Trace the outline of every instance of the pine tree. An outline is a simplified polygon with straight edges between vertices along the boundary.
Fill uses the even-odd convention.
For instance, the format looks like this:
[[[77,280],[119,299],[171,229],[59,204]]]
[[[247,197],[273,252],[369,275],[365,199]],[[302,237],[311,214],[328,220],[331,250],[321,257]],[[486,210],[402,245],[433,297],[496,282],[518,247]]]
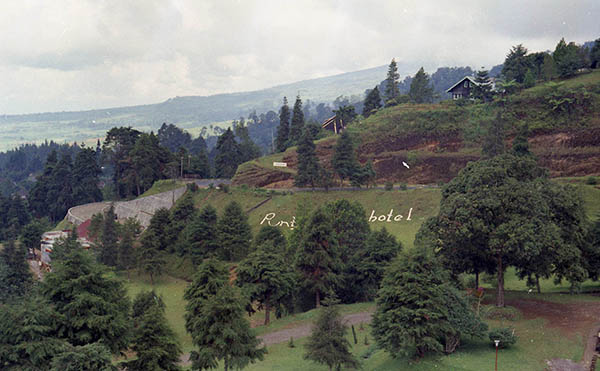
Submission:
[[[332,160],[332,167],[340,179],[341,185],[343,185],[343,181],[350,178],[355,175],[356,172],[360,170],[360,166],[357,160],[352,138],[346,129],[338,138],[335,145]]]
[[[395,59],[392,59],[388,69],[387,77],[385,81],[385,94],[386,106],[388,101],[395,100],[400,94],[398,86],[399,79],[400,77],[398,73],[397,66]]]
[[[74,206],[73,201],[73,189],[72,191],[73,181],[71,176],[72,172],[72,161],[69,153],[63,153],[63,154],[57,164],[52,171],[49,181],[46,195],[47,209],[47,214],[51,220],[55,221],[63,219],[70,207]]]
[[[243,211],[240,204],[235,201],[231,201],[226,207],[223,214],[219,219],[217,223],[217,231],[219,247],[218,255],[224,260],[229,261],[237,261],[244,258],[249,253],[252,239],[251,230],[246,215]]]
[[[150,221],[150,224],[144,233],[153,233],[158,240],[158,250],[162,251],[167,250],[172,243],[173,239],[177,237],[169,235],[171,218],[170,216],[171,214],[169,210],[163,207],[156,210]]]
[[[287,242],[286,238],[283,234],[279,228],[273,226],[265,225],[261,227],[261,228],[255,238],[254,244],[256,249],[260,246],[271,246],[274,252],[279,253],[286,253],[287,249]]]
[[[72,172],[73,182],[73,201],[75,205],[79,205],[87,203],[97,202],[102,200],[102,194],[98,186],[99,182],[99,177],[102,172],[97,162],[97,156],[95,151],[90,148],[84,148],[78,152],[74,163]]]
[[[569,77],[574,75],[578,69],[582,67],[579,55],[578,56],[579,49],[577,45],[573,42],[568,43],[567,45],[563,37],[557,45],[553,54],[553,58],[555,62],[556,66],[558,72],[560,77]]]
[[[102,228],[101,244],[99,257],[99,261],[103,264],[112,267],[116,267],[118,259],[118,235],[116,217],[112,203],[104,218],[104,222]]]
[[[192,193],[188,191],[177,202],[175,206],[171,211],[170,222],[167,231],[170,240],[170,244],[167,249],[171,251],[179,250],[180,256],[185,253],[186,246],[185,234],[181,232],[191,223],[196,213]]]
[[[67,343],[63,340],[57,338],[58,322],[58,316],[50,304],[36,296],[32,296],[16,304],[4,304],[0,312],[0,364],[3,370],[47,370],[52,359],[67,349]]]
[[[88,252],[79,247],[65,252],[65,256],[58,261],[53,260],[53,271],[46,275],[41,285],[43,295],[59,314],[59,326],[58,333],[71,344],[77,346],[89,344],[100,341],[109,348],[112,353],[116,354],[127,347],[129,342],[129,326],[128,315],[130,303],[126,291],[121,282],[115,278],[108,277],[104,268],[100,265],[94,263]]]
[[[276,149],[278,152],[282,152],[286,150],[289,138],[289,129],[290,111],[288,105],[287,99],[285,96],[283,99],[283,104],[280,110],[279,117],[279,125],[277,130]]]
[[[377,84],[373,89],[369,90],[365,98],[363,108],[363,116],[366,118],[376,111],[382,106],[381,101],[379,90]]]
[[[408,94],[412,102],[417,103],[431,103],[433,100],[433,95],[434,93],[433,86],[431,86],[430,80],[428,74],[424,70],[422,66],[414,77],[411,83],[409,92]]]
[[[197,265],[205,258],[215,255],[218,248],[217,233],[217,214],[215,209],[211,205],[207,205],[196,215],[195,215],[186,231],[187,249],[191,256],[193,262]]]
[[[218,178],[231,178],[236,173],[237,167],[241,162],[242,156],[240,147],[235,139],[233,131],[229,127],[219,138],[216,145],[215,168],[215,176]]]
[[[591,68],[600,68],[600,38],[596,39],[590,51],[590,64]]]
[[[552,56],[553,55],[547,54],[549,53],[544,53],[544,57],[542,66],[541,67],[541,76],[544,80],[545,81],[549,81],[556,77],[557,76],[556,65]]]
[[[128,218],[122,226],[121,231],[121,239],[118,245],[118,265],[119,269],[126,270],[129,278],[131,268],[134,267],[136,260],[136,254],[134,244],[141,231],[141,227],[136,218]]]
[[[225,266],[216,259],[207,259],[199,266],[192,283],[185,291],[184,297],[187,302],[185,318],[187,331],[191,336],[194,345],[198,347],[198,351],[192,351],[190,358],[192,362],[192,369],[203,369],[216,368],[219,360],[224,360],[225,371],[231,368],[242,368],[251,362],[262,359],[266,350],[262,348],[258,348],[259,342],[250,329],[249,323],[244,317],[244,311],[239,291],[229,285],[229,275]]]
[[[103,344],[99,342],[79,346],[72,346],[68,345],[65,350],[52,359],[51,367],[51,371],[71,371],[88,370],[111,371],[116,371],[119,369],[112,364],[112,357],[109,349]]]
[[[503,66],[502,73],[508,82],[509,81],[514,80],[518,83],[523,83],[527,70],[531,67],[528,62],[526,56],[528,51],[522,44],[516,45],[518,46],[513,46],[506,57]]]
[[[446,335],[455,332],[448,320],[448,310],[444,298],[448,289],[448,274],[428,250],[421,249],[405,253],[394,261],[385,274],[377,300],[377,306],[372,323],[372,332],[378,346],[388,352],[394,357],[399,354],[422,357],[429,352],[442,352],[443,346],[440,340]]]
[[[151,284],[154,285],[154,277],[162,275],[164,267],[166,263],[164,255],[165,255],[164,251],[160,250],[159,239],[153,230],[147,230],[142,237],[141,244],[138,255],[138,261],[141,270],[150,275]]]
[[[289,139],[290,142],[295,144],[300,140],[303,132],[304,126],[304,114],[302,110],[302,101],[300,97],[301,96],[297,96],[293,109],[293,113],[291,121]]]
[[[151,188],[155,181],[166,177],[167,165],[171,160],[171,156],[167,149],[160,146],[158,137],[151,132],[150,134],[142,133],[136,141],[135,144],[129,154],[131,158],[131,167],[130,171],[126,172],[127,177],[132,178],[132,183],[135,184],[136,190],[138,196],[150,188]]]
[[[491,100],[493,95],[492,91],[491,82],[487,70],[483,69],[477,72],[475,80],[476,84],[474,84],[472,91],[473,98],[478,99],[485,103]]]
[[[319,163],[316,154],[316,148],[310,131],[305,129],[298,145],[297,151],[298,167],[296,176],[294,178],[294,186],[301,187],[309,185],[314,188],[319,178]]]
[[[321,209],[317,209],[311,217],[306,229],[297,253],[296,262],[296,266],[302,277],[304,286],[315,294],[315,306],[319,308],[322,294],[329,294],[333,292],[335,287],[341,279],[338,276],[340,271],[339,248],[332,226],[332,222],[326,212]]]
[[[267,242],[263,245],[259,246],[257,250],[252,253],[238,265],[237,272],[236,284],[241,287],[251,302],[257,302],[259,305],[258,309],[264,308],[265,312],[264,326],[270,324],[270,313],[272,309],[280,305],[284,299],[292,294],[295,282],[293,273],[288,262],[284,258],[284,251],[275,252],[272,242]]]
[[[161,299],[152,291],[150,292],[140,292],[136,297],[134,301],[134,313],[133,317],[134,325],[131,349],[136,352],[137,359],[127,362],[127,369],[143,371],[148,370],[167,370],[174,371],[182,369],[178,366],[181,349],[174,332],[169,326],[165,314],[165,306]]]
[[[38,178],[30,192],[28,199],[30,207],[34,216],[39,217],[48,216],[47,192],[50,185],[50,178],[52,173],[58,162],[56,150],[52,150],[47,157],[43,172]]]
[[[32,276],[26,258],[26,252],[24,246],[17,244],[13,240],[9,240],[4,243],[4,247],[0,252],[0,277],[0,302],[6,302],[23,296],[30,288],[33,282]]]
[[[339,311],[335,305],[328,305],[321,309],[311,334],[305,346],[306,351],[303,358],[322,364],[326,364],[330,370],[339,370],[343,366],[351,368],[359,368],[360,364],[350,351],[351,346],[350,342],[346,339],[347,328],[343,323]]]
[[[533,71],[530,69],[528,69],[525,75],[523,83],[523,87],[526,88],[530,88],[534,86],[535,84],[535,77]]]
[[[254,143],[250,137],[249,132],[248,126],[244,125],[244,120],[242,117],[237,125],[234,124],[235,136],[237,137],[240,144],[241,158],[241,163],[246,162],[261,156],[261,151],[259,147]]]

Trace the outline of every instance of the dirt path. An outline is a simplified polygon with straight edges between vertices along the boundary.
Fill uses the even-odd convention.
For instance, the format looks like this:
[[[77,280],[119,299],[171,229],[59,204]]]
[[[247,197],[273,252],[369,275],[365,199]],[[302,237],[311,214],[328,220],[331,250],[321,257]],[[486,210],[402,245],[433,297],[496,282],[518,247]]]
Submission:
[[[261,339],[265,346],[289,341],[291,337],[298,339],[304,337],[309,336],[312,328],[312,324],[305,324],[300,326],[289,328],[258,336],[257,338]],[[369,323],[372,318],[372,312],[362,312],[358,313],[354,313],[343,316],[343,320],[346,325],[350,325],[362,323]],[[189,360],[190,354],[186,353],[180,356],[180,364],[183,366],[187,366],[191,364]]]
[[[578,371],[589,370],[594,356],[597,338],[600,327],[599,321],[600,317],[600,302],[557,303],[533,299],[514,299],[507,300],[506,304],[518,308],[526,319],[541,318],[547,319],[547,327],[556,328],[567,336],[574,339],[583,334],[587,334],[587,340],[582,361],[578,363],[569,360],[557,359],[552,359],[547,362],[549,371]]]

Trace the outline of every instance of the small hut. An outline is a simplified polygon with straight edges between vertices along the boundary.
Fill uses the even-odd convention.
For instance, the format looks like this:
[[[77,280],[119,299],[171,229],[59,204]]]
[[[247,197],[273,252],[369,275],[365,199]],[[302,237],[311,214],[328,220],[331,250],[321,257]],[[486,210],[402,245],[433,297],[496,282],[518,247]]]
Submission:
[[[345,124],[343,120],[336,115],[335,115],[330,118],[324,121],[321,128],[332,131],[337,134],[342,132],[345,128]]]

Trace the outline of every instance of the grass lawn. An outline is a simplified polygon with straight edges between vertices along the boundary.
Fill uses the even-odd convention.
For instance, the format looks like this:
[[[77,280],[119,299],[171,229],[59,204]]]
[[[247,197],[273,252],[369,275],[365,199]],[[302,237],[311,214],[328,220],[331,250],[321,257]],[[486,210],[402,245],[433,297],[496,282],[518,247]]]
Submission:
[[[154,182],[153,186],[141,195],[140,197],[143,197],[153,195],[160,193],[169,191],[185,186],[185,183],[178,181],[174,179],[168,179],[164,180],[159,180]]]

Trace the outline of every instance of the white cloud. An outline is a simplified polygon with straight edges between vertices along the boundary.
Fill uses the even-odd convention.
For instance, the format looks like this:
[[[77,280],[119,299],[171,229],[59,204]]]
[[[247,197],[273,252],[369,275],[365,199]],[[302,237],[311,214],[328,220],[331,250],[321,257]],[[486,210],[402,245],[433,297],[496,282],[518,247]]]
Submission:
[[[201,95],[257,89],[288,82],[387,64],[392,57],[411,66],[423,65],[428,69],[446,65],[490,66],[501,62],[512,45],[522,43],[531,50],[553,49],[560,37],[580,42],[600,37],[600,3],[593,0],[566,2],[557,0],[455,1],[451,2],[378,0],[370,1],[309,0],[305,1],[255,0],[236,1],[158,0],[121,1],[67,0],[55,1],[27,0],[3,3],[0,8],[0,113],[11,113],[74,110],[158,102],[176,95]]]

